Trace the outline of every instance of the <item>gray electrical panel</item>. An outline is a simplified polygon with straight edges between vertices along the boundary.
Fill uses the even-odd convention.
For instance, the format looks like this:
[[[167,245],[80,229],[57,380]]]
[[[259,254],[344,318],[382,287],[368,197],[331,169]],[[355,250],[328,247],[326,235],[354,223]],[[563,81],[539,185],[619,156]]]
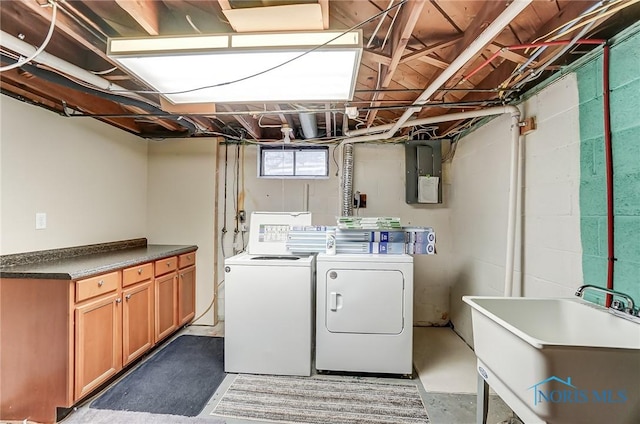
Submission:
[[[442,203],[442,168],[441,163],[442,159],[441,144],[441,140],[410,140],[405,143],[405,156],[406,178],[405,184],[406,190],[406,204],[431,204]]]

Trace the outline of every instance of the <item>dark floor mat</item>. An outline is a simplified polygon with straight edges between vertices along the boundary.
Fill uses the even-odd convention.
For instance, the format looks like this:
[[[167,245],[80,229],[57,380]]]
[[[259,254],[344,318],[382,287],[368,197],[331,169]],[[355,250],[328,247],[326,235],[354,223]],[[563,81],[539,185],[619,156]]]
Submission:
[[[225,377],[223,361],[224,355],[224,338],[184,335],[176,339],[91,403],[90,408],[180,415],[185,416],[195,416],[199,414]]]

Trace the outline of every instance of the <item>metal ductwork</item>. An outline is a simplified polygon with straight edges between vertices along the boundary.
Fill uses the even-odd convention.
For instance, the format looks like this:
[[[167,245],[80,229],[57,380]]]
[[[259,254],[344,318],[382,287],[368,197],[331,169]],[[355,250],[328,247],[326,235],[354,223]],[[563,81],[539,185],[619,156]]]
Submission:
[[[304,138],[309,139],[318,138],[318,130],[316,117],[315,113],[300,113],[299,118]]]
[[[345,144],[343,148],[342,197],[342,201],[341,212],[342,216],[353,216],[353,188],[354,166],[354,144]]]

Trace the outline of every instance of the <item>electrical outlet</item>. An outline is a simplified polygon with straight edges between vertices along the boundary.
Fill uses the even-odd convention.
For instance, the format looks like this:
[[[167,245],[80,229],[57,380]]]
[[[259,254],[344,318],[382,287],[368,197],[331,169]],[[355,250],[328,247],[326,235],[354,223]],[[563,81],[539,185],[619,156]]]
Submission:
[[[366,204],[367,196],[368,195],[359,193],[355,196],[354,197],[354,205],[352,205],[356,208],[366,208]]]
[[[47,220],[46,213],[36,213],[35,218],[35,228],[38,229],[46,229],[47,225]]]

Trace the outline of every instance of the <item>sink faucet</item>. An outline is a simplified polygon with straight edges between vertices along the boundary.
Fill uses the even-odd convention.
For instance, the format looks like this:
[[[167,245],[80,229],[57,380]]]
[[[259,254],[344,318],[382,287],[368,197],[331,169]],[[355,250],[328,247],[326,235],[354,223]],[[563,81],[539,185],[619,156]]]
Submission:
[[[626,303],[626,307],[625,312],[626,312],[634,316],[638,313],[635,308],[634,302],[632,298],[628,295],[624,293],[620,292],[614,290],[593,285],[584,285],[579,287],[575,293],[575,295],[579,297],[583,297],[583,295],[586,290],[590,290],[599,292],[607,294],[624,299]],[[621,308],[614,305],[614,308],[620,310]],[[618,302],[613,302],[616,304]]]

